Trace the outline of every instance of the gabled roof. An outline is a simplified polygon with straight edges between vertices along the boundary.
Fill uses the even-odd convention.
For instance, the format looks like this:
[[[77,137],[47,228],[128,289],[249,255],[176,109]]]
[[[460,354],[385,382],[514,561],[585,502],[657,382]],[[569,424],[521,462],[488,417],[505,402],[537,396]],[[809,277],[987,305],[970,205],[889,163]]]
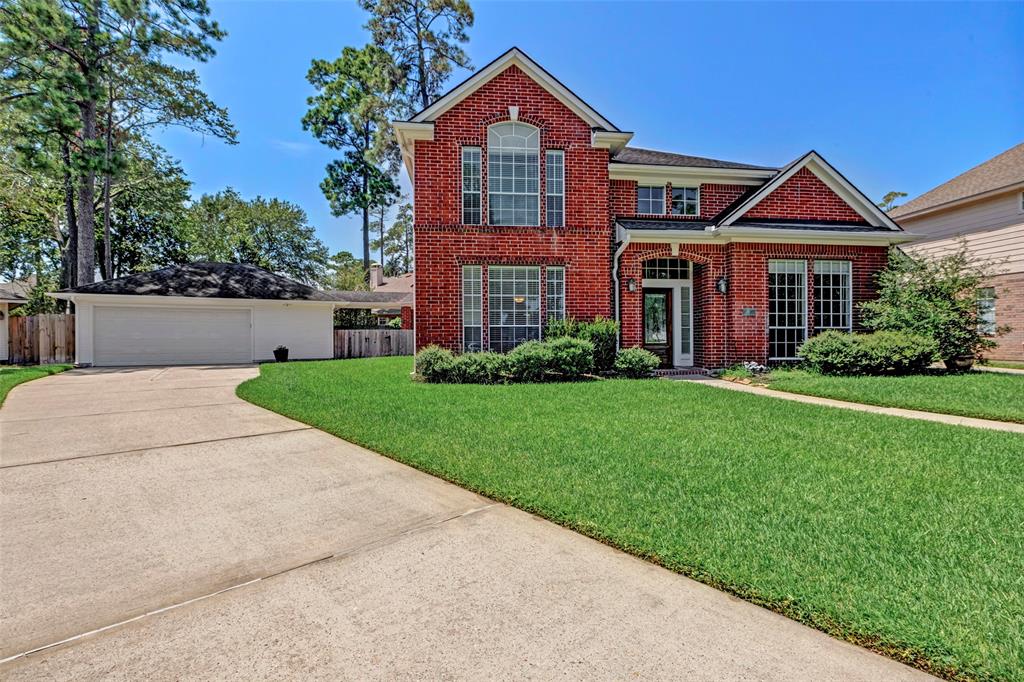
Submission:
[[[432,121],[483,85],[511,66],[515,65],[589,124],[594,129],[617,132],[619,129],[517,47],[513,47],[463,81],[410,119],[410,123],[422,123]]]
[[[895,218],[937,209],[948,204],[1024,184],[1024,143],[1021,143],[977,166],[936,187],[908,202],[893,209],[889,214]]]
[[[891,218],[816,152],[812,150],[781,168],[773,178],[761,186],[742,195],[716,217],[715,222],[717,226],[724,228],[733,224],[755,206],[799,171],[806,167],[820,179],[873,227],[882,227],[897,231],[902,230]]]
[[[98,282],[56,292],[59,298],[61,294],[81,294],[159,296],[179,296],[183,297],[307,301],[335,301],[329,294],[288,278],[249,264],[198,262],[188,264],[171,266],[156,270]]]
[[[22,303],[28,300],[31,290],[35,287],[37,279],[34,274],[25,279],[16,280],[5,282],[0,282],[0,302],[13,303]]]
[[[727,169],[752,170],[776,170],[775,168],[680,154],[632,147],[626,147],[612,157],[611,163],[639,165],[657,165],[679,167]]]

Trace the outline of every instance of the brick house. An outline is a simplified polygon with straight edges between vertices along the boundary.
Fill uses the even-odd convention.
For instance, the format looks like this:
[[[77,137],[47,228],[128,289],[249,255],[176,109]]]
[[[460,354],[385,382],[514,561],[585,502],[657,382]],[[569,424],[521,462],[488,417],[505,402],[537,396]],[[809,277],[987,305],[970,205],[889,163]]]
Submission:
[[[1010,332],[995,338],[999,346],[986,354],[991,359],[1024,361],[1024,142],[936,187],[891,211],[890,215],[919,236],[919,241],[906,250],[916,255],[937,256],[953,252],[963,241],[974,259],[996,264],[997,274],[978,291],[978,300],[985,328],[994,335],[997,328],[1010,327]]]
[[[907,234],[813,150],[779,169],[628,147],[632,134],[619,129],[519,50],[512,48],[409,120],[393,123],[414,189],[415,313],[416,347],[437,344],[457,351],[506,350],[525,340],[541,338],[546,321],[566,317],[589,319],[599,316],[621,320],[621,346],[644,346],[660,356],[664,366],[721,367],[748,360],[763,362],[793,358],[802,340],[819,328],[857,328],[857,302],[873,296],[873,276],[884,266],[888,246],[910,240]]]

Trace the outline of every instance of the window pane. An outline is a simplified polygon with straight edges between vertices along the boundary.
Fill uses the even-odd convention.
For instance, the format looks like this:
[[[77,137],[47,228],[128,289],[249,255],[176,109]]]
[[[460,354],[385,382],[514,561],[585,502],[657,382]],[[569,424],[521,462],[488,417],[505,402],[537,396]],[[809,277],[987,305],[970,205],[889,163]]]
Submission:
[[[698,215],[698,201],[699,193],[698,188],[692,187],[672,187],[672,208],[671,213],[674,215],[690,215],[694,216]]]
[[[798,350],[806,338],[806,262],[802,260],[770,260],[768,264],[768,332],[769,359],[796,359]]]
[[[480,195],[481,153],[479,147],[464,147],[462,151],[462,199],[463,223],[474,225],[481,223],[481,199]]]
[[[546,154],[546,224],[550,227],[564,227],[564,159],[562,150],[549,150]]]
[[[643,265],[643,275],[644,279],[678,279],[683,280],[690,279],[689,268],[689,261],[677,258],[660,258],[645,261]]]
[[[490,344],[491,350],[504,352],[527,340],[540,339],[540,268],[521,266],[489,266],[488,271],[489,288],[488,295],[488,317]]]
[[[814,309],[816,333],[827,329],[852,330],[852,281],[850,261],[830,260],[816,260],[814,264],[814,276],[815,294]]]
[[[665,186],[638,186],[637,195],[638,199],[637,204],[637,214],[664,214]]]
[[[560,320],[565,319],[565,271],[563,267],[548,267],[546,271],[547,280],[546,284],[547,288],[547,295],[546,299],[547,311],[547,321]]]
[[[996,308],[996,292],[994,287],[986,287],[977,289],[978,327],[980,332],[987,335],[995,335],[997,331]]]
[[[508,122],[491,126],[488,132],[488,159],[489,223],[493,225],[539,225],[539,130],[526,124],[515,122]]]
[[[463,327],[463,350],[467,352],[482,351],[482,299],[481,266],[462,266],[462,305]]]

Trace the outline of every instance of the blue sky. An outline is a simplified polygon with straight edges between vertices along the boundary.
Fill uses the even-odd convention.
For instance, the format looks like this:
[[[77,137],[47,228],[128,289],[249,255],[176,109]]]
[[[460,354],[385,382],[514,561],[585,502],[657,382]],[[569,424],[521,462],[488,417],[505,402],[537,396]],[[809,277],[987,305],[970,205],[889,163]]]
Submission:
[[[620,128],[636,132],[632,145],[766,165],[781,165],[813,147],[874,199],[895,188],[914,196],[1024,140],[1024,3],[776,4],[633,2],[477,2],[468,53],[479,68],[512,45],[519,46]],[[365,44],[365,15],[354,2],[213,1],[212,12],[229,34],[213,60],[198,67],[207,92],[230,112],[241,142],[234,148],[178,130],[164,131],[159,140],[183,163],[196,195],[232,186],[247,196],[275,196],[301,205],[330,249],[360,252],[359,218],[333,218],[318,187],[332,153],[302,130],[300,122],[310,90],[304,77],[312,58],[335,58],[344,46]]]

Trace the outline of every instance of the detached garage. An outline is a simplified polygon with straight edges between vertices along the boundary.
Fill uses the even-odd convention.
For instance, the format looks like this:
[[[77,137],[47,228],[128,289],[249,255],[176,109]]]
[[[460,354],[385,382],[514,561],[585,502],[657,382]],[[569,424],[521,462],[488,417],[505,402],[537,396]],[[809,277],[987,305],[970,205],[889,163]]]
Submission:
[[[333,357],[333,313],[336,303],[333,295],[250,265],[219,263],[195,263],[117,278],[57,292],[52,296],[73,301],[76,314],[76,362],[81,365],[110,366],[212,364],[243,364],[273,359],[273,350],[280,345],[288,346],[291,359],[320,359]]]

